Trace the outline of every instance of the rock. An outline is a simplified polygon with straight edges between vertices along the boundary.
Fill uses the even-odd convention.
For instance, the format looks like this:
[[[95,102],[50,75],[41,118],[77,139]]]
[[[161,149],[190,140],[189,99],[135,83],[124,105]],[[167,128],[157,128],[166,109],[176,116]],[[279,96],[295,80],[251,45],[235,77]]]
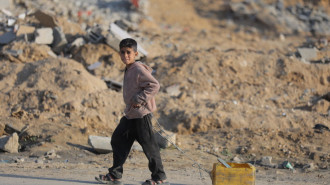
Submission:
[[[14,133],[10,136],[4,136],[0,137],[0,149],[6,152],[13,153],[18,153],[19,144],[18,141],[18,137],[17,133]]]
[[[273,167],[277,166],[276,165],[272,163],[272,157],[270,156],[265,156],[261,158],[261,163],[260,164],[264,166]]]
[[[44,154],[44,155],[46,159],[50,159],[61,158],[56,154],[55,150],[51,150],[47,152]]]
[[[15,163],[22,163],[26,160],[23,158],[17,158],[16,160],[15,158]]]
[[[37,10],[34,14],[35,18],[39,21],[41,25],[45,27],[49,27],[53,28],[57,26],[58,26],[57,19],[56,21],[55,17],[45,13],[46,12],[40,11],[42,10]]]
[[[179,96],[181,92],[180,89],[180,85],[173,85],[171,86],[170,86],[166,88],[166,92],[171,96],[175,96],[175,97]]]
[[[50,28],[39,28],[41,29],[37,29],[35,33],[35,42],[38,44],[52,44],[53,40],[53,30]]]
[[[317,57],[317,52],[319,51],[315,48],[298,48],[298,51],[301,57],[306,60],[308,61]]]
[[[56,54],[60,54],[61,52],[68,42],[67,41],[65,35],[60,27],[55,27],[53,30],[53,35],[54,39],[52,45],[52,49]]]
[[[165,131],[162,131],[155,133],[155,137],[156,141],[160,148],[166,148],[172,145],[172,143],[176,144],[176,134],[168,131],[163,130]],[[165,139],[166,138],[168,139]]]
[[[70,50],[72,50],[80,47],[86,43],[84,39],[81,37],[76,39],[70,44]]]
[[[307,172],[311,172],[316,170],[317,168],[317,167],[314,163],[310,163],[303,166],[303,171],[307,173]]]
[[[13,4],[13,0],[0,0],[1,8],[2,9],[6,9],[11,8]]]
[[[317,102],[316,104],[312,106],[312,111],[313,111],[323,114],[328,114],[328,110],[330,110],[330,102],[326,100],[322,99],[318,101]]]
[[[232,159],[233,161],[233,162],[237,163],[241,163],[243,161],[237,156],[236,156]]]
[[[20,134],[21,130],[26,126],[21,123],[16,122],[14,123],[7,123],[5,126],[5,131],[9,134],[17,133]]]
[[[110,143],[111,142],[111,138],[109,137],[95,136],[91,135],[88,137],[88,141],[89,145],[93,147],[93,149],[99,153],[103,154],[108,153],[112,151],[112,147]]]
[[[8,44],[14,40],[16,39],[16,34],[13,32],[7,32],[3,34],[0,36],[0,44]]]

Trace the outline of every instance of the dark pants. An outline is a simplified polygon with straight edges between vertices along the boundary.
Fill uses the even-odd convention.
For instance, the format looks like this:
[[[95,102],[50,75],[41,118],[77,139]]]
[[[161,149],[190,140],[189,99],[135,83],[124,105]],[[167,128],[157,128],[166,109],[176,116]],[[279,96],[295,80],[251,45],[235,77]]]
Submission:
[[[161,160],[159,148],[155,140],[154,134],[152,130],[151,118],[152,118],[150,113],[142,118],[134,119],[127,119],[126,117],[122,117],[119,124],[115,130],[113,134],[111,139],[111,143],[113,151],[113,166],[109,169],[109,173],[116,179],[121,179],[123,171],[123,164],[125,163],[134,141],[137,140],[142,147],[145,154],[149,162],[148,166],[151,173],[151,178],[156,181],[162,180],[166,180],[166,175]]]

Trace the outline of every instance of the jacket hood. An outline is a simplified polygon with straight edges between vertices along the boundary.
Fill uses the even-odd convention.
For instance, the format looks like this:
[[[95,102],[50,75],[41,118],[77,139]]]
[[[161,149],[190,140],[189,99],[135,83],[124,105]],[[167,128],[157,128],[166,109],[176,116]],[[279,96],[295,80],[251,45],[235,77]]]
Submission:
[[[131,66],[128,66],[130,67],[126,69],[129,70],[134,68],[138,66],[138,65],[142,66],[146,69],[151,73],[153,70],[152,68],[146,65],[139,61],[134,62]]]

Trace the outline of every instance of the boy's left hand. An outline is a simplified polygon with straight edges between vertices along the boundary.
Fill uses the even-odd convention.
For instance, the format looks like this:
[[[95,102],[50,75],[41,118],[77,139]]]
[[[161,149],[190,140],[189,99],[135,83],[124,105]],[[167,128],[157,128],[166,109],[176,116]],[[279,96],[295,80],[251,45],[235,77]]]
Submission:
[[[137,109],[141,107],[141,104],[133,104],[132,106],[134,106],[132,107]]]

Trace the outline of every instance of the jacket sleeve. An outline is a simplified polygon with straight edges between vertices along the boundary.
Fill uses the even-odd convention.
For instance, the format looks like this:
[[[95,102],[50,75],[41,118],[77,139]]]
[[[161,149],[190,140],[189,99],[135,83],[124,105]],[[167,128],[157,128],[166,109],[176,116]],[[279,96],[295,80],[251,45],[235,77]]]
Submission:
[[[145,104],[153,97],[157,94],[160,88],[159,82],[156,80],[148,70],[143,68],[139,68],[138,71],[137,82],[138,80],[138,85],[140,89],[133,99],[134,103]]]

